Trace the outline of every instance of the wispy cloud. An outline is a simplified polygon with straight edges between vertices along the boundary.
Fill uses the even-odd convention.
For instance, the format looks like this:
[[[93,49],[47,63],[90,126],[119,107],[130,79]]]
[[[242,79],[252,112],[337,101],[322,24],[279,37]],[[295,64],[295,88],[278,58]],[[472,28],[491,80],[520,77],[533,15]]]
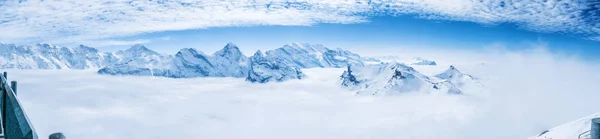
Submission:
[[[128,40],[124,40],[106,39],[101,39],[103,40],[100,40],[84,41],[80,43],[96,47],[111,46],[124,46],[128,45],[141,44],[149,43],[152,41],[147,39]]]
[[[171,36],[166,36],[158,38],[159,39],[165,41],[171,40]]]
[[[596,22],[599,18],[598,3],[593,2],[549,0],[543,1],[466,0],[398,0],[394,1],[382,0],[297,0],[293,2],[278,0],[269,1],[265,0],[195,1],[186,0],[180,1],[142,1],[120,0],[110,2],[98,0],[81,1],[77,0],[53,1],[31,1],[0,1],[0,38],[8,42],[27,40],[36,40],[40,41],[57,40],[64,42],[76,42],[86,40],[93,40],[134,35],[142,33],[177,30],[198,29],[217,27],[246,26],[277,25],[288,26],[308,26],[321,23],[332,23],[347,24],[368,22],[368,17],[374,15],[389,15],[416,14],[423,18],[448,20],[469,21],[490,24],[510,22],[519,24],[524,28],[536,31],[561,32],[591,35],[600,35],[600,26]],[[69,36],[73,39],[61,39]]]

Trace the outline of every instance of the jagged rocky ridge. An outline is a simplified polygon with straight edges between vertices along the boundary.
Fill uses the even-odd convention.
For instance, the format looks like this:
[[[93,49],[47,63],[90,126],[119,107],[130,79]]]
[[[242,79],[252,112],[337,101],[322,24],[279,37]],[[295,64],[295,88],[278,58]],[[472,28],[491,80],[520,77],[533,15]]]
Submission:
[[[317,44],[313,45],[309,44],[292,43],[276,49],[267,51],[265,57],[270,58],[278,58],[288,63],[300,68],[330,67],[337,68],[345,67],[349,64],[355,66],[364,66],[363,58],[359,55],[346,50],[340,49],[330,49],[323,46],[324,45]]]
[[[433,77],[426,76],[420,73],[411,67],[401,63],[387,63],[387,64],[358,67],[348,66],[347,68],[340,77],[342,86],[356,92],[357,95],[391,95],[403,93],[414,93],[437,94],[462,94],[461,88],[464,84],[473,80],[472,76],[462,73],[452,66],[444,72]]]
[[[246,81],[264,83],[272,81],[283,81],[291,79],[301,79],[305,76],[299,68],[285,63],[281,58],[277,57],[265,57],[261,51],[257,51],[250,59],[250,70],[246,78]]]

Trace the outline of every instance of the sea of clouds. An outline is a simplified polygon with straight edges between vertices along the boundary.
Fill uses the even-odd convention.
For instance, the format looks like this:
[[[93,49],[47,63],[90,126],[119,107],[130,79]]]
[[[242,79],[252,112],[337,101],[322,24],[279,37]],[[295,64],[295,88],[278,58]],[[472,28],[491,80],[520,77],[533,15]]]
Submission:
[[[542,47],[535,47],[527,50],[513,51],[498,48],[478,51],[444,50],[413,51],[389,49],[384,52],[401,55],[420,55],[438,62],[438,67],[414,66],[418,70],[429,75],[442,72],[451,64],[463,71],[479,78],[485,89],[477,91],[466,91],[464,95],[420,95],[412,94],[379,97],[357,96],[339,86],[339,77],[344,69],[304,69],[309,78],[278,83],[253,84],[238,78],[207,78],[175,79],[155,77],[115,76],[96,75],[95,70],[8,70],[10,80],[19,81],[18,96],[38,134],[42,138],[54,132],[63,132],[69,138],[103,139],[162,138],[320,138],[362,138],[461,139],[524,139],[536,135],[549,128],[599,111],[600,86],[597,81],[600,77],[600,66],[595,62],[564,54],[551,53]],[[368,53],[368,50],[354,50],[359,53]]]

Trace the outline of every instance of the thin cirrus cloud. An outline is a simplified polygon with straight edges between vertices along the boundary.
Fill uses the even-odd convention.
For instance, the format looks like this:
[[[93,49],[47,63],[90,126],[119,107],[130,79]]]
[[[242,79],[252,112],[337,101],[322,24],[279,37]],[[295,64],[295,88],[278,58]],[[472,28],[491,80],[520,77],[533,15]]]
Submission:
[[[214,0],[194,1],[189,0],[175,1],[167,0],[145,1],[120,0],[114,1],[90,0],[83,1],[77,0],[50,1],[29,0],[19,1],[0,1],[0,41],[16,42],[27,41],[66,43],[74,43],[122,37],[154,32],[222,27],[249,26],[268,26],[272,25],[291,26],[308,26],[322,23],[349,24],[369,22],[369,16],[394,16],[406,14],[414,14],[421,18],[442,20],[467,21],[487,24],[514,23],[525,29],[543,32],[558,32],[578,35],[586,39],[595,40],[600,36],[600,24],[596,22],[600,17],[599,2],[546,0],[542,1],[476,0],[329,0],[297,0],[292,2],[280,0],[269,1],[265,0],[240,0],[218,1]]]

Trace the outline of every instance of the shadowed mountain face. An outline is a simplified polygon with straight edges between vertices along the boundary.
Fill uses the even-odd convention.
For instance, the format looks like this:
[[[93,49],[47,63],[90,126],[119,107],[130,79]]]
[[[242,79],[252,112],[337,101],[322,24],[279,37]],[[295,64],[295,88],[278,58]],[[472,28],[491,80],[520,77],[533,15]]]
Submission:
[[[268,58],[263,55],[261,51],[257,51],[250,59],[250,69],[246,78],[246,81],[254,82],[263,83],[274,81],[278,82],[285,81],[291,79],[301,79],[305,76],[299,68],[293,66],[286,63],[281,59],[276,57],[270,57]]]

